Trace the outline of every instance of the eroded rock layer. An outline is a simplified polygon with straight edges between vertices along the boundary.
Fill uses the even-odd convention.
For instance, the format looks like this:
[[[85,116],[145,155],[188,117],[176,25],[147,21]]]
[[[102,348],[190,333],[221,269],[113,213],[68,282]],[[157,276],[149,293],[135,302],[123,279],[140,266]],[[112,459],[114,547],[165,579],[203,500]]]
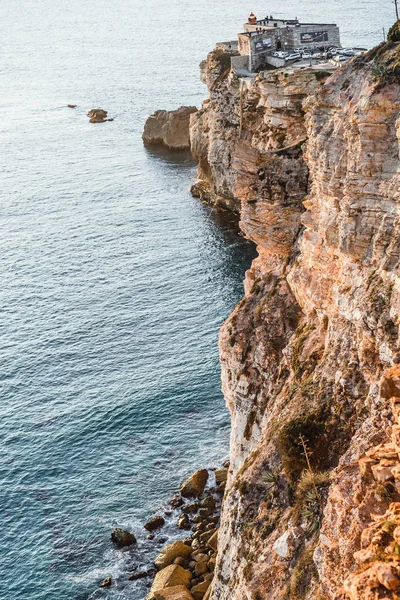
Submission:
[[[400,231],[398,208],[400,201],[400,47],[394,42],[384,44],[338,69],[334,74],[309,69],[262,72],[252,80],[239,79],[229,69],[228,53],[217,48],[202,65],[202,76],[209,88],[209,98],[191,120],[191,147],[200,164],[197,192],[204,200],[240,212],[242,231],[258,245],[259,255],[246,275],[244,297],[220,330],[220,346],[223,391],[232,417],[231,466],[223,506],[216,571],[210,600],[340,599],[400,598],[400,572],[396,570],[399,547],[400,473],[398,466],[397,419],[389,393],[379,394],[379,381],[388,368],[400,362],[399,333],[400,288],[398,274]],[[359,552],[368,547],[368,556]]]

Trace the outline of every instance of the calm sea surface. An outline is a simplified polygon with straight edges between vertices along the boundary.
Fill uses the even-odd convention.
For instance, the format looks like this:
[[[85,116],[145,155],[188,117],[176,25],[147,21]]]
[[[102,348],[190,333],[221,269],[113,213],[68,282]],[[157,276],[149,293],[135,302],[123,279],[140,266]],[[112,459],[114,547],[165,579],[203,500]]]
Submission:
[[[1,600],[71,600],[90,598],[141,600],[147,591],[141,582],[128,582],[126,571],[147,567],[160,546],[145,539],[143,521],[174,492],[180,480],[197,467],[219,463],[228,453],[229,421],[220,390],[217,344],[218,327],[241,296],[243,275],[255,252],[252,245],[238,237],[233,220],[214,214],[187,193],[196,168],[188,155],[145,151],[140,137],[145,117],[157,108],[175,108],[182,104],[199,105],[207,93],[198,78],[198,64],[216,42],[234,38],[251,9],[258,15],[272,14],[339,23],[344,45],[375,45],[393,19],[392,1],[310,0],[305,4],[287,0],[283,14],[281,1],[244,3],[238,0],[171,1],[105,0],[0,0],[0,149],[1,228],[0,249],[1,310],[0,507],[1,521],[0,562]],[[116,525],[134,530],[139,539],[137,550],[116,552],[109,541],[110,530]],[[85,113],[94,106],[108,109],[115,122],[91,126]],[[117,585],[107,590],[97,590],[97,581],[111,574]],[[166,525],[165,536],[174,536],[172,525]],[[75,111],[65,107],[69,102],[79,105]]]

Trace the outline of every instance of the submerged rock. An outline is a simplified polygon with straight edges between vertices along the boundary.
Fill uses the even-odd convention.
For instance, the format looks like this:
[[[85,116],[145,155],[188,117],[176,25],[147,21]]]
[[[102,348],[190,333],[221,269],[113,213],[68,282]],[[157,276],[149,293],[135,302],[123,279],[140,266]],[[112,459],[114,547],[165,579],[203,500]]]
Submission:
[[[163,145],[171,149],[190,149],[189,130],[190,115],[197,112],[197,108],[192,106],[188,107],[183,106],[174,111],[159,110],[152,114],[146,121],[142,138],[146,145]]]
[[[119,528],[115,528],[111,534],[111,540],[120,548],[132,545],[137,543],[136,539],[133,533],[123,529]]]
[[[136,572],[130,575],[129,578],[130,581],[134,581],[139,579],[147,577],[149,575],[147,571],[138,571],[140,572]]]
[[[188,498],[192,497],[196,497],[200,496],[203,492],[205,488],[206,484],[208,480],[208,469],[203,469],[195,472],[187,479],[181,484],[180,489],[181,495]]]

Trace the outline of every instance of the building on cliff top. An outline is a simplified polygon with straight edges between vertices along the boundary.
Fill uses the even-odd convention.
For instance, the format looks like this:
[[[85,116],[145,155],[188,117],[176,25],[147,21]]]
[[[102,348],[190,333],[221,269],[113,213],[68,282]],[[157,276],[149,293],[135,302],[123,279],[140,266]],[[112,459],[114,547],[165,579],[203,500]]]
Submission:
[[[336,24],[320,24],[300,23],[297,18],[292,20],[274,19],[272,16],[259,20],[251,13],[249,20],[244,26],[244,32],[238,34],[238,48],[240,56],[248,58],[248,71],[254,72],[265,64],[273,66],[280,66],[274,62],[273,52],[279,51],[292,52],[299,49],[305,50],[315,48],[326,49],[333,46],[340,47],[340,38],[339,29]]]

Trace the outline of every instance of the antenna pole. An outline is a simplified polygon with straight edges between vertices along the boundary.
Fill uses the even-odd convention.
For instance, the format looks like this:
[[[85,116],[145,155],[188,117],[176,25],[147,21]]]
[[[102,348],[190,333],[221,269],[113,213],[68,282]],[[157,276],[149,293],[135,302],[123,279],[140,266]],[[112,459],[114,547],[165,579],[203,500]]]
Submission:
[[[395,7],[396,13],[396,18],[398,22],[399,19],[399,15],[398,4],[398,0],[394,0]]]

